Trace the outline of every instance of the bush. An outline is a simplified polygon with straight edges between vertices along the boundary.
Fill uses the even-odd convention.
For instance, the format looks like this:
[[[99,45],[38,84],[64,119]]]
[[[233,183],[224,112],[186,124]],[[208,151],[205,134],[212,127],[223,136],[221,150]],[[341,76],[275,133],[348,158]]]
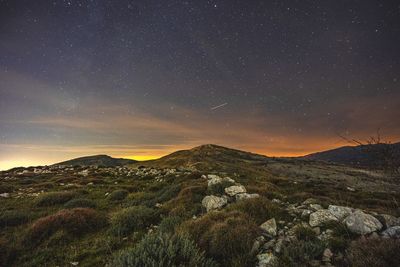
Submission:
[[[260,233],[260,229],[251,219],[247,214],[235,211],[233,212],[216,212],[210,213],[196,220],[185,222],[181,227],[180,232],[188,233],[196,242],[200,248],[206,251],[207,256],[211,257],[226,266],[249,266],[254,265],[255,256],[250,254],[250,252],[255,239]]]
[[[282,253],[279,259],[279,266],[286,267],[290,267],[309,266],[308,263],[311,260],[316,259],[321,256],[325,248],[325,243],[318,239],[311,241],[303,241],[303,240],[292,242],[283,246],[282,249]]]
[[[129,192],[126,190],[118,190],[111,192],[108,197],[109,200],[114,201],[118,201],[123,200],[128,196]]]
[[[171,216],[164,218],[161,222],[158,228],[158,231],[162,233],[174,233],[176,228],[183,222],[183,219],[181,217],[175,216]]]
[[[64,207],[69,209],[74,208],[82,207],[83,208],[94,208],[96,207],[96,203],[93,200],[81,198],[79,199],[73,199],[64,204]]]
[[[135,231],[142,230],[152,224],[157,224],[159,217],[158,213],[154,209],[143,206],[134,206],[132,207],[126,208],[122,210],[117,213],[111,218],[112,226],[112,230],[117,236],[127,235]]]
[[[225,194],[224,188],[234,185],[235,183],[227,181],[225,181],[225,180],[220,183],[212,185],[207,189],[207,195],[221,195]]]
[[[106,225],[107,221],[105,217],[92,209],[86,208],[74,208],[76,209],[64,210],[59,211],[55,214],[38,219],[33,225],[29,228],[27,236],[27,240],[33,243],[39,242],[47,238],[58,231],[64,231],[71,235],[79,236],[88,232],[94,231],[99,229]]]
[[[300,225],[301,226],[296,227],[294,231],[295,235],[296,236],[298,240],[307,241],[313,241],[317,238],[317,234],[314,232],[312,228]]]
[[[188,186],[179,191],[179,194],[174,198],[169,201],[163,206],[163,210],[166,210],[172,216],[177,216],[185,218],[193,217],[191,216],[201,213],[202,209],[201,202],[204,196],[206,190],[206,186]]]
[[[57,205],[59,204],[63,204],[75,197],[75,194],[71,192],[53,192],[51,193],[47,193],[40,196],[38,198],[36,202],[36,205],[40,207]]]
[[[215,262],[209,259],[205,258],[204,254],[198,249],[192,241],[187,238],[178,235],[173,236],[162,234],[157,235],[155,234],[149,234],[137,244],[135,248],[126,250],[115,257],[111,266],[120,267],[131,267],[154,266],[185,266],[208,267],[213,267],[218,265]]]
[[[27,212],[18,211],[12,210],[8,211],[6,211],[1,214],[0,217],[0,227],[15,226],[21,225],[26,223],[29,221],[29,217],[27,213]]]
[[[10,193],[15,190],[15,187],[11,185],[4,184],[0,184],[0,193]]]
[[[132,198],[134,198],[126,205],[130,206],[132,206],[143,205],[149,207],[153,207],[158,203],[162,203],[167,201],[173,198],[179,193],[181,187],[178,183],[178,185],[173,185],[165,187],[162,189],[156,192],[138,192],[134,194],[132,194]]]
[[[227,210],[232,211],[236,210],[248,214],[257,224],[261,224],[267,220],[273,218],[277,220],[283,219],[287,219],[289,216],[287,212],[276,204],[264,198],[260,197],[259,198],[247,199],[239,201],[227,207]]]
[[[5,239],[0,238],[0,266],[12,266],[11,263],[15,258],[15,251],[14,247],[10,247],[10,246]]]
[[[400,266],[400,240],[396,239],[371,239],[367,240],[363,239],[359,239],[358,241],[354,241],[350,246],[349,252],[349,256],[352,266],[357,267],[362,267],[366,266],[371,267],[379,267],[383,266],[388,267],[396,267]]]

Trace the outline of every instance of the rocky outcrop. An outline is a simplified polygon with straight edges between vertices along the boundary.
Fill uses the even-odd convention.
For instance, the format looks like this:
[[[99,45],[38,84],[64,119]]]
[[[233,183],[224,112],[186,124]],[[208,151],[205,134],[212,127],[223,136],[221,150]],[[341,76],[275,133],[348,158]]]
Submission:
[[[342,206],[330,205],[328,207],[328,211],[333,215],[340,221],[341,221],[345,218],[351,214],[352,214],[353,210],[352,208]]]
[[[400,238],[400,226],[393,226],[386,229],[386,230],[382,232],[382,236],[388,238]]]
[[[202,202],[202,206],[206,208],[207,212],[214,210],[220,209],[226,205],[227,203],[228,202],[226,197],[220,197],[211,195],[203,198]]]
[[[278,266],[278,258],[274,255],[271,253],[265,253],[257,255],[258,263],[257,267],[273,267]]]
[[[328,222],[335,221],[339,220],[328,210],[324,209],[320,210],[319,210],[310,214],[309,221],[310,226],[313,227],[320,226]]]
[[[235,186],[231,186],[224,189],[226,190],[224,190],[226,194],[230,196],[234,196],[238,194],[246,193],[246,188],[242,185],[233,185]]]
[[[371,233],[377,231],[379,231],[383,226],[380,221],[373,216],[365,213],[364,212],[360,210],[356,210],[356,211],[344,219],[344,223],[350,232],[357,234],[363,235]]]
[[[275,218],[273,218],[269,220],[260,225],[260,227],[263,231],[269,235],[274,236],[278,235],[277,234],[277,227]]]
[[[240,194],[236,194],[235,197],[236,201],[242,200],[245,199],[257,198],[261,196],[260,195],[256,193],[251,194],[247,193],[238,193]]]

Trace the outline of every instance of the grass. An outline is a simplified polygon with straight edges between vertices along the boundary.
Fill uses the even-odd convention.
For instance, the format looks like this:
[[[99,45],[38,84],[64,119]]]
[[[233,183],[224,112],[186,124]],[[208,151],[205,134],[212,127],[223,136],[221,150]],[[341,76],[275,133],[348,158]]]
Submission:
[[[51,193],[47,193],[40,196],[36,201],[36,205],[39,207],[43,207],[56,205],[63,204],[67,202],[76,196],[76,194],[72,192],[53,192]]]

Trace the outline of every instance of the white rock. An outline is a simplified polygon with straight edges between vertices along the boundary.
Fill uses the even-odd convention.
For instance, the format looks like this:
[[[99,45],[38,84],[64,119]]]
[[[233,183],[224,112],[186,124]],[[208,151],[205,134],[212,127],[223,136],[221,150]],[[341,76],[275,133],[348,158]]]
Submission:
[[[277,227],[275,218],[273,218],[269,220],[260,225],[260,228],[264,231],[270,235],[275,236],[276,236],[277,232]]]
[[[235,196],[235,197],[237,201],[245,199],[257,198],[261,196],[260,195],[256,193],[251,194],[247,193],[240,193],[236,195]]]
[[[344,223],[349,230],[350,232],[358,234],[363,235],[371,233],[377,231],[379,231],[383,226],[380,221],[371,215],[367,214],[360,210],[356,210],[356,211],[344,219]]]
[[[311,204],[309,205],[311,209],[315,211],[323,209],[323,207],[319,204]]]
[[[245,193],[246,193],[246,188],[242,185],[235,185],[233,186],[232,186],[225,188],[225,193],[230,196],[235,196],[236,194]]]
[[[11,197],[10,196],[10,194],[8,193],[2,193],[1,192],[0,197],[7,198]]]
[[[342,206],[330,205],[329,204],[328,209],[337,219],[341,221],[348,216],[353,212],[353,209],[348,207]]]
[[[207,211],[207,212],[221,208],[227,204],[227,198],[225,197],[220,197],[211,195],[203,198],[202,203],[203,207],[205,207]]]
[[[309,223],[311,227],[321,226],[323,224],[327,222],[333,221],[337,221],[338,219],[327,210],[326,209],[322,209],[315,212],[311,213],[309,219]]]
[[[259,254],[257,255],[258,263],[257,267],[273,267],[277,266],[278,262],[278,260],[276,256],[275,256],[271,253],[262,253],[264,254]]]

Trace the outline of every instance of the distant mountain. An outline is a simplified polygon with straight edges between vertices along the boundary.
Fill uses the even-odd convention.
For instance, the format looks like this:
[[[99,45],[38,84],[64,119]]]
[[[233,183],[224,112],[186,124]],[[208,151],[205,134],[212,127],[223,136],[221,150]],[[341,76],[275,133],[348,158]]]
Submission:
[[[194,167],[200,170],[219,169],[236,169],[240,163],[241,168],[252,165],[263,164],[269,159],[268,157],[252,153],[211,144],[207,144],[190,149],[175,152],[156,160],[143,161],[135,163],[135,165],[151,166],[175,168],[182,167]]]
[[[77,158],[55,164],[54,165],[75,166],[104,166],[108,167],[113,166],[121,166],[131,164],[136,162],[135,160],[119,158],[113,158],[107,155],[96,155],[92,156],[89,156]]]
[[[370,145],[348,146],[338,148],[326,151],[310,154],[301,158],[329,162],[333,163],[351,166],[362,167],[370,167],[374,168],[377,167],[382,166],[387,159],[387,155],[394,159],[400,159],[400,142],[392,144],[378,144]]]

